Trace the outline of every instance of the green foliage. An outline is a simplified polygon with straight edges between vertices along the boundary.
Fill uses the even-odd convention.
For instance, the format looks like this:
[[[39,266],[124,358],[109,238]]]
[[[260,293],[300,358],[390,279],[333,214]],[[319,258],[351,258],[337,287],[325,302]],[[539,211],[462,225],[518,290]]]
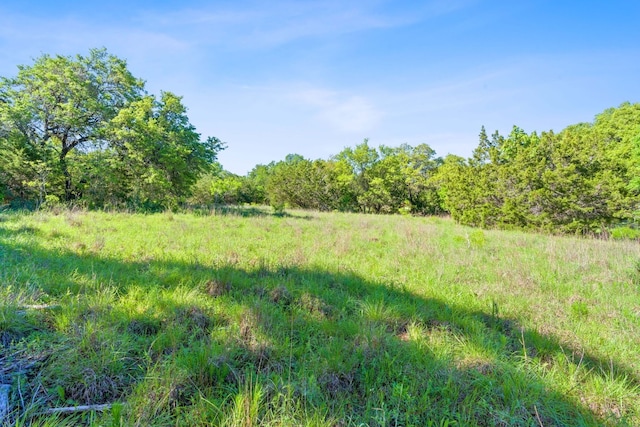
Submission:
[[[49,173],[64,181],[62,188],[51,189],[68,200],[74,196],[73,180],[69,170],[67,155],[74,149],[86,150],[99,146],[102,142],[104,126],[114,117],[120,109],[142,92],[143,84],[129,73],[125,62],[109,54],[104,50],[93,49],[87,57],[42,56],[31,66],[20,66],[16,78],[2,79],[0,86],[0,97],[4,100],[0,106],[0,120],[5,123],[6,133],[2,139],[14,149],[19,149],[28,162],[45,162],[50,169]],[[39,174],[41,179],[50,180]]]
[[[218,205],[236,205],[246,203],[261,203],[265,200],[254,200],[257,196],[253,194],[249,184],[250,178],[238,176],[225,171],[219,163],[214,163],[213,170],[202,176],[193,187],[192,195],[188,200],[190,204],[198,206],[205,206],[212,207]]]
[[[433,178],[433,182],[437,185],[439,196],[442,200],[443,208],[450,213],[453,218],[460,223],[485,227],[493,224],[493,220],[496,216],[496,200],[490,196],[490,188],[494,185],[495,181],[491,179],[491,172],[493,168],[489,165],[480,165],[473,167],[467,164],[466,160],[458,156],[450,155],[445,158],[444,162]]]
[[[108,163],[122,190],[126,200],[131,200],[137,205],[152,207],[174,206],[183,201],[189,194],[191,187],[214,160],[219,142],[210,140],[206,144],[200,143],[200,138],[186,116],[186,109],[182,104],[180,98],[169,92],[162,92],[160,100],[147,96],[124,107],[111,122],[107,131],[111,145],[110,156]]]
[[[618,240],[640,240],[640,230],[626,226],[618,226],[620,227],[613,228],[610,233],[611,233],[611,238]]]
[[[437,179],[444,206],[456,220],[464,224],[486,227],[516,227],[585,234],[602,233],[616,224],[632,220],[640,202],[640,193],[634,183],[634,174],[640,163],[640,157],[634,155],[640,127],[640,104],[624,104],[616,109],[610,109],[597,116],[593,124],[571,125],[559,133],[548,132],[528,134],[516,126],[506,138],[495,133],[490,141],[482,127],[478,146],[469,162],[452,158],[439,170]]]
[[[257,166],[246,176],[235,176],[215,163],[217,153],[225,147],[220,140],[210,137],[203,141],[189,120],[181,98],[167,91],[156,97],[145,93],[143,83],[131,75],[124,61],[102,50],[91,50],[87,57],[41,56],[30,66],[20,66],[17,76],[0,80],[0,203],[20,201],[43,206],[55,198],[93,208],[116,208],[160,210],[186,204],[202,206],[268,204],[282,210],[285,206],[323,211],[432,215],[448,212],[459,223],[480,227],[525,228],[557,232],[605,235],[620,224],[634,224],[640,209],[640,104],[626,103],[597,115],[594,122],[569,126],[560,132],[527,133],[515,125],[507,137],[495,132],[490,137],[482,126],[477,147],[469,160],[449,155],[443,162],[428,145],[373,148],[367,140],[326,160],[309,160],[297,154],[289,154],[283,161]]]
[[[168,92],[163,92],[159,99],[145,94],[143,82],[132,76],[123,60],[109,54],[103,49],[93,49],[87,57],[41,56],[30,66],[20,66],[17,77],[1,79],[0,87],[0,181],[6,198],[31,200],[42,203],[47,195],[54,195],[65,201],[83,198],[88,205],[102,207],[117,205],[170,206],[184,199],[199,175],[206,170],[224,144],[212,137],[203,142],[188,120],[180,98]]]
[[[436,187],[430,180],[432,174],[441,162],[429,146],[422,144],[415,148],[405,144],[397,148],[384,147],[370,148],[367,140],[362,144],[358,145],[355,149],[347,148],[337,155],[328,160],[308,160],[298,155],[289,155],[284,161],[268,165],[268,173],[263,173],[267,197],[271,203],[285,204],[294,207],[324,211],[349,211],[377,213],[398,213],[433,214],[442,212]],[[256,178],[249,176],[250,182]]]
[[[409,208],[411,212],[422,214],[435,214],[441,211],[435,187],[428,181],[431,175],[441,163],[441,159],[434,159],[435,153],[428,145],[424,144],[414,147],[404,144],[397,148],[380,147],[381,158],[364,174],[368,180],[368,188],[359,200],[364,211],[372,211],[378,213],[396,213],[403,209]]]
[[[247,178],[244,182],[243,193],[245,194],[247,202],[259,204],[268,204],[267,186],[269,178],[273,171],[274,162],[268,165],[258,165],[253,168],[246,177]]]
[[[288,156],[287,160],[277,163],[273,167],[266,186],[268,197],[272,205],[281,205],[285,204],[294,207],[324,211],[339,210],[344,209],[344,195],[340,190],[344,188],[340,178],[340,167],[333,162],[320,160],[312,161],[299,157]]]
[[[435,157],[435,152],[427,145],[372,148],[366,139],[354,148],[348,148],[327,160],[309,160],[292,153],[284,161],[258,166],[244,179],[228,180],[219,193],[243,193],[234,197],[222,197],[225,203],[264,203],[324,211],[339,211],[433,215],[448,212],[459,223],[481,227],[524,228],[556,232],[605,235],[617,225],[635,221],[640,205],[640,185],[637,178],[640,167],[640,104],[626,103],[597,115],[592,124],[581,124],[570,126],[560,132],[528,133],[515,125],[507,137],[495,132],[489,137],[483,126],[480,133],[478,146],[469,160],[450,155],[443,160]]]

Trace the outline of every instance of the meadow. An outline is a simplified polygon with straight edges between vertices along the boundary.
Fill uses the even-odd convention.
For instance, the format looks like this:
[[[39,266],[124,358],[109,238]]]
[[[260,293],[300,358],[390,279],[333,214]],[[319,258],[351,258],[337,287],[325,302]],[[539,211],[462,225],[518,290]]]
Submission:
[[[32,426],[102,425],[106,426],[191,425],[255,426],[640,426],[640,247],[636,241],[619,241],[468,228],[445,218],[289,211],[281,216],[258,208],[235,208],[202,213],[133,214],[76,211],[0,212],[0,384],[10,385],[5,425]],[[97,411],[56,412],[54,408],[109,404]]]

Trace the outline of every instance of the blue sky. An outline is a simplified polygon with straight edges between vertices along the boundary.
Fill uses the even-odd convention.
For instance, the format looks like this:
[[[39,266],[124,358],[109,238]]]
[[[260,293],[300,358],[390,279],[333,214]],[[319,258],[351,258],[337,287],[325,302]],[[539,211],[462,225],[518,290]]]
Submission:
[[[0,76],[15,76],[18,64],[29,64],[42,53],[70,55],[86,54],[91,47],[103,47],[127,61],[133,74],[146,81],[149,92],[170,91],[182,96],[191,120],[203,137],[216,136],[229,144],[219,158],[225,168],[242,175],[258,164],[282,159],[291,152],[313,159],[326,158],[369,137],[372,146],[427,143],[442,156],[451,153],[469,157],[476,144],[480,126],[507,134],[514,123],[528,131],[559,130],[570,124],[592,120],[597,113],[626,101],[640,102],[640,1],[634,0],[588,1],[527,0],[511,1],[456,0],[394,1],[281,1],[112,1],[106,2],[4,0],[0,5]]]

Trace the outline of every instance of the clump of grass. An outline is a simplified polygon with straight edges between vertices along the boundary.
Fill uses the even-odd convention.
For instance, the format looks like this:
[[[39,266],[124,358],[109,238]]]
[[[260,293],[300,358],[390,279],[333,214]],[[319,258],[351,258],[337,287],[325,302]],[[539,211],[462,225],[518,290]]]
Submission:
[[[280,285],[271,290],[269,297],[272,302],[283,307],[287,307],[293,302],[293,297],[287,288],[282,285]]]
[[[131,334],[138,336],[154,336],[160,332],[162,326],[161,321],[153,317],[149,316],[140,316],[131,319],[127,326],[126,331]]]
[[[49,391],[49,398],[58,405],[91,404],[107,403],[119,400],[130,389],[133,379],[140,374],[140,367],[136,361],[141,355],[129,335],[120,333],[97,321],[88,320],[76,327],[66,342],[59,344],[40,371],[42,384]]]
[[[21,310],[14,306],[0,306],[0,347],[8,348],[13,344],[19,342],[35,332],[42,329],[41,323],[42,317],[37,313],[27,312],[27,310]]]
[[[219,297],[229,293],[231,289],[231,285],[227,282],[216,280],[210,280],[205,283],[206,293],[213,297]]]
[[[183,406],[188,406],[195,399],[197,390],[189,381],[189,374],[186,370],[181,368],[175,363],[167,361],[163,361],[149,367],[148,371],[145,376],[138,381],[128,399],[128,404],[125,408],[124,419],[130,419],[137,425],[164,425],[171,424]]]

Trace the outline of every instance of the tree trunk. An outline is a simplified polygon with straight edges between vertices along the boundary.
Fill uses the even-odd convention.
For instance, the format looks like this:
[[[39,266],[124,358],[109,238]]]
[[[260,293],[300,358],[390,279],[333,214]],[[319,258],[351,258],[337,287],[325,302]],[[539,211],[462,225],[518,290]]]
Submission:
[[[68,152],[68,150],[63,149],[60,155],[59,161],[60,167],[65,179],[65,195],[64,197],[65,201],[69,201],[73,198],[72,189],[71,173],[69,172],[68,167],[66,160],[66,156]]]

